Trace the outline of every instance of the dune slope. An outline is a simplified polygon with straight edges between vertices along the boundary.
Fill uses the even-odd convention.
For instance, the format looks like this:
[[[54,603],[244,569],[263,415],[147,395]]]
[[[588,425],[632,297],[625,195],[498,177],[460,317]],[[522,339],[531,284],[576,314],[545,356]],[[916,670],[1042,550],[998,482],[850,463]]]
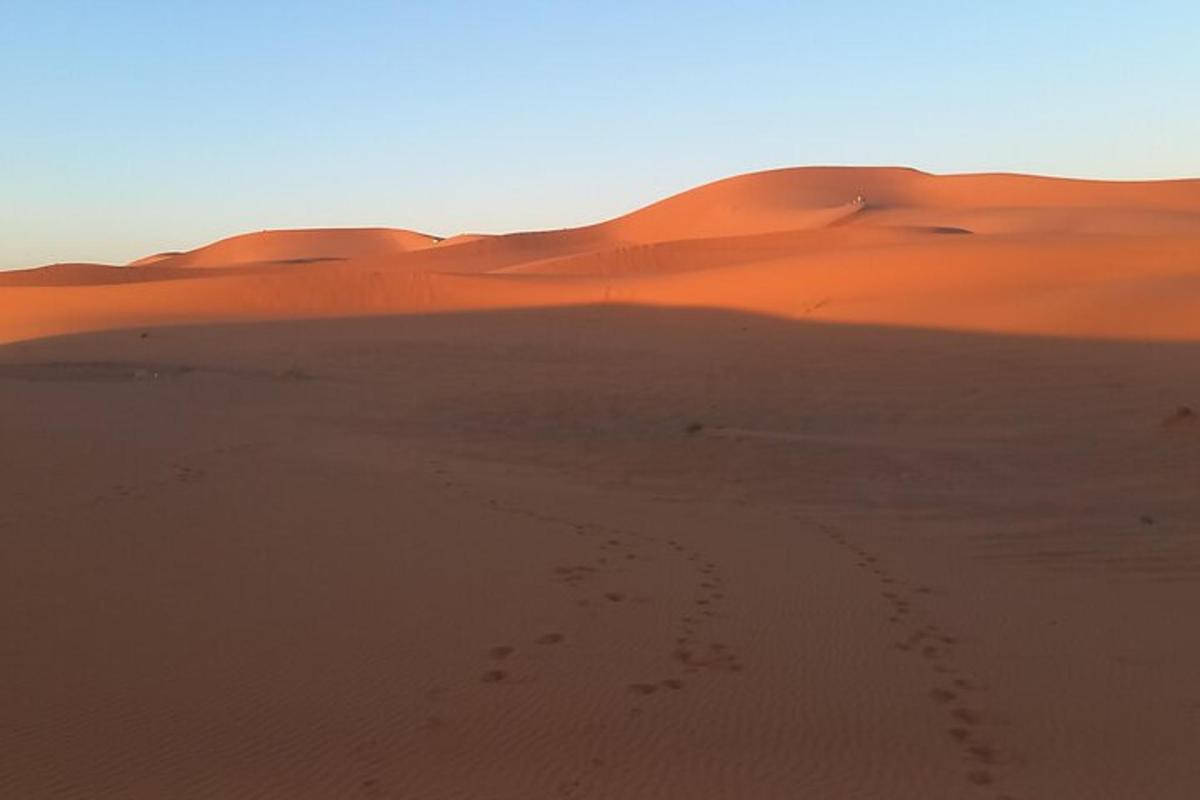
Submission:
[[[189,252],[148,257],[126,271],[80,266],[0,275],[0,341],[101,328],[210,320],[265,319],[614,302],[702,305],[832,321],[891,322],[930,327],[1116,337],[1187,338],[1200,335],[1200,314],[1194,314],[1191,292],[1200,269],[1200,181],[1100,182],[1013,175],[939,175],[894,168],[797,168],[738,176],[681,193],[616,219],[583,228],[447,239],[394,229],[343,229],[264,232],[235,237]],[[200,273],[204,280],[172,281],[188,272]]]
[[[377,228],[378,229],[321,229],[266,231],[235,236],[188,252],[173,254],[160,254],[133,262],[134,266],[215,267],[264,262],[308,263],[326,260],[345,260],[369,256],[394,255],[433,246],[437,241],[436,237],[405,230]]]

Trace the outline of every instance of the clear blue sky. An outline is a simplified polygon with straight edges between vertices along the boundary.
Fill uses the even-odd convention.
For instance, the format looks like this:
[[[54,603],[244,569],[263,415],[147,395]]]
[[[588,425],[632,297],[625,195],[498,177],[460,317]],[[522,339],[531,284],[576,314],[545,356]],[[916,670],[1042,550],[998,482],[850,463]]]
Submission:
[[[505,2],[198,0],[0,0],[0,268],[73,260],[122,262],[156,250],[189,248],[226,235],[263,228],[338,225],[391,225],[441,234],[564,226],[600,220],[708,180],[757,169],[800,164],[903,164],[933,171],[1002,170],[1113,178],[1200,176],[1200,3],[1195,0],[948,2],[774,2],[509,0]]]

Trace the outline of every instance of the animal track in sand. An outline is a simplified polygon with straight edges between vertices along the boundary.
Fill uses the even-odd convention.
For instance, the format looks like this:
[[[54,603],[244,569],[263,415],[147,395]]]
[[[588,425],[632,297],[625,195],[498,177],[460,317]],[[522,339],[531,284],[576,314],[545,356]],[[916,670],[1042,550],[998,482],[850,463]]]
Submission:
[[[578,585],[596,572],[595,568],[587,565],[576,565],[572,566],[561,566],[553,568],[553,573],[560,582],[573,586]]]
[[[978,786],[987,786],[994,783],[994,777],[990,771],[979,769],[968,771],[967,777],[969,782]]]
[[[730,674],[743,672],[746,666],[728,644],[712,641],[705,634],[728,596],[717,562],[679,541],[596,523],[583,523],[533,511],[493,497],[475,497],[475,501],[485,509],[567,527],[574,536],[595,542],[591,563],[567,563],[550,568],[552,580],[574,591],[605,575],[635,577],[647,569],[669,569],[674,558],[675,569],[695,570],[695,592],[691,597],[693,613],[681,616],[673,637],[676,650],[666,649],[672,662],[678,664],[676,675],[626,684],[626,691],[646,698],[662,689],[674,692],[685,688],[681,674],[693,674],[702,670]],[[636,594],[631,598],[629,588],[613,588],[592,597],[575,597],[571,605],[588,613],[578,624],[589,625],[601,607],[622,605],[631,600],[641,603],[650,601]],[[533,642],[546,647],[566,641],[566,634],[556,632],[542,635]],[[483,683],[498,683],[508,680],[508,673],[502,670],[488,670],[482,677]],[[506,645],[489,651],[494,661],[514,655],[516,649]],[[650,585],[660,586],[660,578],[655,574]],[[644,710],[637,706],[629,713],[641,714]],[[659,553],[671,557],[664,560]]]
[[[971,726],[978,726],[982,721],[982,717],[978,712],[968,708],[962,707],[953,710],[952,714],[955,719],[964,724]]]
[[[959,669],[953,665],[956,647],[960,642],[960,638],[927,621],[924,612],[914,608],[914,602],[905,588],[907,584],[893,575],[882,563],[879,556],[854,544],[843,534],[828,526],[820,526],[830,539],[856,555],[855,565],[874,576],[881,588],[880,595],[890,609],[887,619],[890,624],[899,624],[915,619],[926,623],[916,627],[905,637],[894,643],[894,648],[900,652],[917,654],[932,672],[940,676],[958,675]],[[957,743],[970,767],[964,774],[965,781],[975,787],[990,787],[1000,779],[991,768],[1005,763],[1002,752],[982,737],[986,728],[984,714],[964,700],[963,693],[981,691],[979,682],[963,676],[952,679],[953,690],[940,683],[929,690],[928,697],[941,708],[949,707],[948,712],[953,724],[947,731],[951,739]],[[913,595],[926,597],[935,593],[928,585],[918,585],[912,589]]]
[[[935,688],[930,691],[930,696],[936,701],[940,703],[948,703],[958,698],[958,694],[956,692],[941,688]]]
[[[673,540],[661,541],[657,542],[666,548],[667,553],[682,557],[682,564],[692,564],[697,574],[697,594],[692,597],[693,612],[680,615],[673,648],[669,650],[670,659],[678,664],[679,674],[694,674],[704,670],[732,673],[742,672],[746,667],[727,644],[707,640],[703,633],[717,615],[717,607],[725,600],[726,592],[717,590],[723,588],[723,579],[719,576],[717,563],[705,558],[703,554]],[[672,676],[654,682],[646,681],[628,685],[629,691],[646,696],[653,694],[652,687],[659,687],[675,691],[683,689],[684,681],[679,677]],[[643,540],[653,540],[653,537],[637,537]],[[644,711],[640,707],[634,710],[639,714]]]
[[[997,756],[995,749],[988,745],[980,744],[968,746],[966,751],[978,761],[985,764],[996,764]]]
[[[175,465],[175,480],[182,483],[189,483],[203,478],[205,474],[204,470],[182,465]]]

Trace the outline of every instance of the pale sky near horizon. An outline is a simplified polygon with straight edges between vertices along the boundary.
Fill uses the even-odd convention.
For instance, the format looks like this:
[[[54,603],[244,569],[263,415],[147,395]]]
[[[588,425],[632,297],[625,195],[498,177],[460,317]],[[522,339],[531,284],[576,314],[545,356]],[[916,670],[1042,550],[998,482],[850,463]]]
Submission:
[[[764,168],[811,164],[889,164],[940,172],[1013,171],[1112,179],[1200,177],[1200,3],[1181,0],[958,3],[908,2],[601,2],[382,2],[0,0],[0,269],[66,261],[123,262],[163,249],[188,249],[231,234],[267,228],[386,225],[440,234],[560,227],[599,221],[710,180]]]

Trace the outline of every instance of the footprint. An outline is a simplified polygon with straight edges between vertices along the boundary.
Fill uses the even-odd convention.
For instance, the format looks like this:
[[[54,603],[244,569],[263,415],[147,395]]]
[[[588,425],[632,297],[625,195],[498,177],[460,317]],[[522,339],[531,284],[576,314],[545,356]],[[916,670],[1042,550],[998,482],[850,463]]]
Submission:
[[[557,633],[549,633],[537,638],[536,643],[542,645],[551,645],[561,643],[565,638],[563,634]]]
[[[980,724],[981,720],[981,715],[977,712],[967,708],[961,707],[956,709],[951,713],[954,717],[965,724],[973,726]]]
[[[487,683],[495,683],[503,681],[507,677],[507,673],[503,670],[497,670],[490,670],[484,673],[481,678],[482,682]]]
[[[997,755],[996,751],[991,746],[979,744],[967,748],[967,752],[975,759],[985,764],[991,765],[996,763]]]
[[[979,769],[970,771],[967,775],[967,779],[971,784],[979,786],[985,786],[990,785],[995,781],[992,773],[987,770]]]
[[[622,602],[625,598],[625,594],[618,592],[609,592],[604,595],[606,599],[612,602]]]
[[[957,694],[955,692],[940,688],[931,689],[930,695],[934,700],[940,703],[947,703],[957,698]]]
[[[657,687],[653,684],[636,683],[628,686],[629,691],[641,695],[650,695],[657,691]]]

